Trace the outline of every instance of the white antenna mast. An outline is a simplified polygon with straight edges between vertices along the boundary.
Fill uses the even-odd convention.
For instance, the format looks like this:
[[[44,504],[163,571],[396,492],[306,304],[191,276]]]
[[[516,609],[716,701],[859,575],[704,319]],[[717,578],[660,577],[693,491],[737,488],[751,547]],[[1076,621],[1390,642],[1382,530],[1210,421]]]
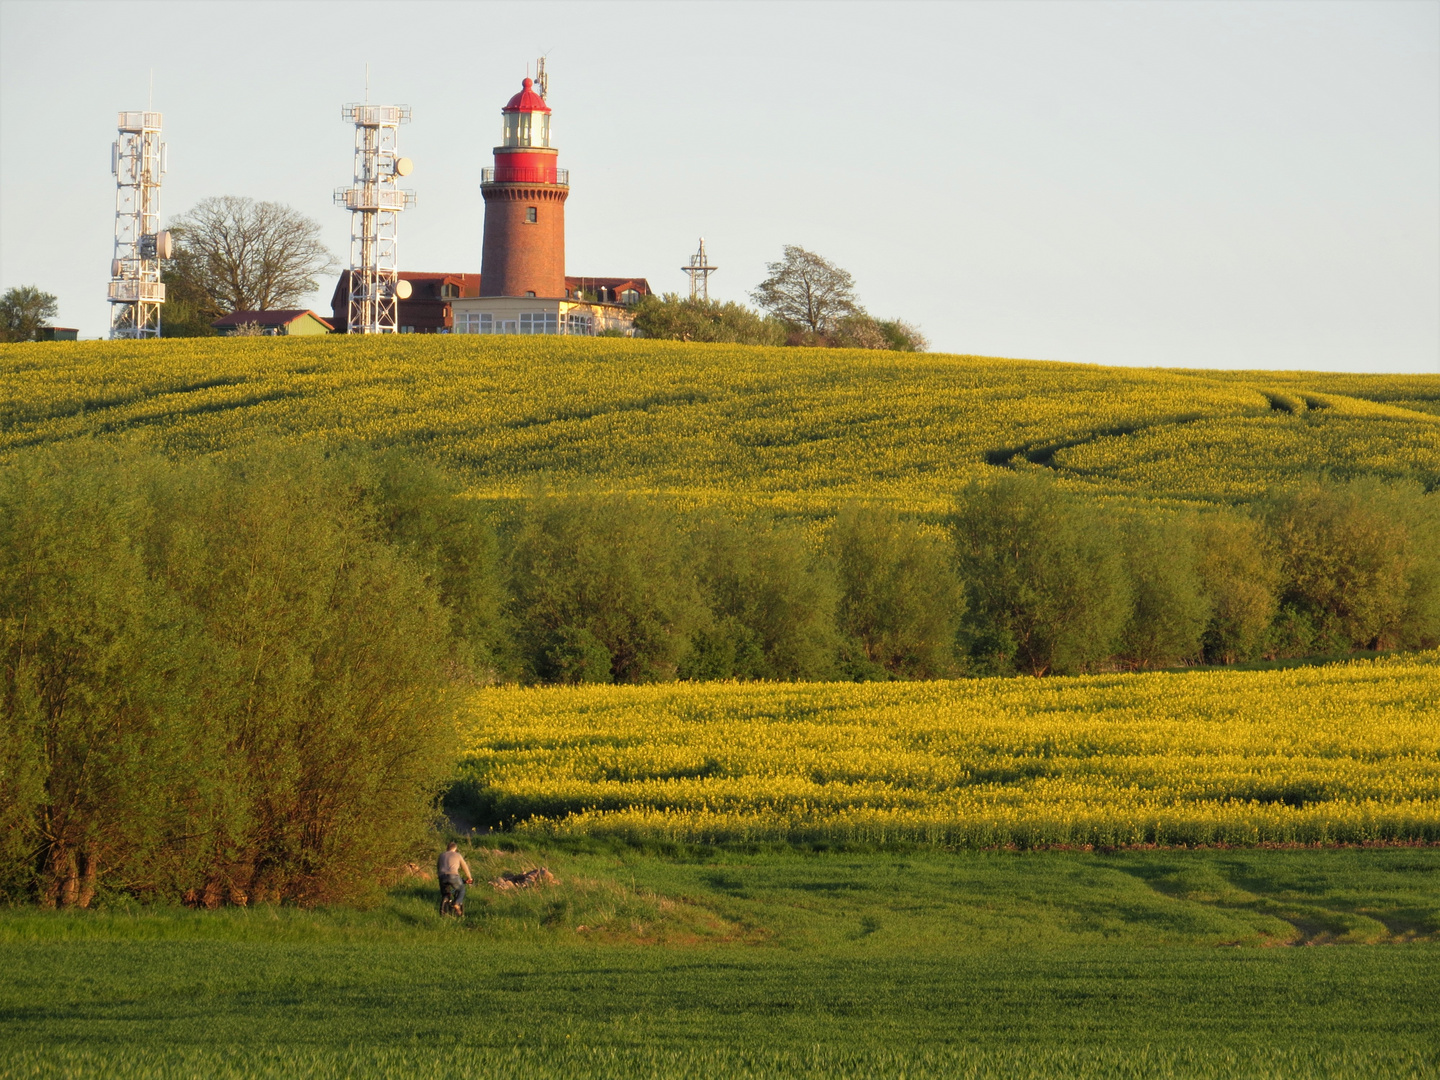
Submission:
[[[546,70],[546,57],[542,56],[536,60],[536,75],[534,83],[542,99],[548,98],[548,76]]]
[[[119,112],[117,140],[112,144],[112,170],[117,182],[115,233],[108,297],[111,306],[111,339],[159,337],[161,333],[161,306],[166,298],[160,262],[173,256],[170,232],[160,230],[159,188],[167,166],[167,146],[160,141],[163,114],[148,110]],[[151,74],[151,99],[153,104],[153,70]]]
[[[703,236],[699,242],[698,252],[690,257],[689,264],[680,268],[690,277],[690,300],[703,299],[708,301],[708,277],[719,268],[708,263]]]
[[[415,192],[398,189],[395,182],[413,171],[413,161],[399,155],[397,147],[398,126],[412,119],[409,105],[369,105],[369,64],[366,68],[366,102],[342,107],[342,119],[355,125],[353,185],[335,190],[334,203],[352,212],[347,329],[349,333],[398,333],[398,302],[410,296],[410,283],[399,279],[397,227],[398,213],[415,205]]]

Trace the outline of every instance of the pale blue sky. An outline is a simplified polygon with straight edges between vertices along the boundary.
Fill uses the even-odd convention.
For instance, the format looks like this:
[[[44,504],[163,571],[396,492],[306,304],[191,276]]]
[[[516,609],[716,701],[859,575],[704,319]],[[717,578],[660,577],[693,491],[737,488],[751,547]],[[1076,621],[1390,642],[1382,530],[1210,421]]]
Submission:
[[[3,1],[0,20],[0,287],[34,283],[60,296],[60,322],[100,336],[114,216],[109,157],[116,110],[144,108],[150,68],[170,150],[162,204],[167,218],[208,195],[237,194],[289,203],[320,221],[337,255],[347,250],[348,215],[331,206],[331,191],[349,179],[352,130],[339,119],[340,104],[362,98],[365,62],[372,64],[372,101],[411,104],[415,121],[401,132],[420,203],[401,220],[401,266],[418,270],[479,271],[483,208],[477,184],[499,134],[499,111],[536,55],[548,51],[559,163],[571,170],[567,268],[571,274],[645,275],[657,290],[684,289],[680,267],[703,233],[717,265],[713,294],[742,300],[786,242],[810,247],[851,270],[871,313],[915,321],[940,351],[1134,365],[1440,372],[1440,2],[818,4],[84,3]],[[329,280],[309,303],[328,315]]]

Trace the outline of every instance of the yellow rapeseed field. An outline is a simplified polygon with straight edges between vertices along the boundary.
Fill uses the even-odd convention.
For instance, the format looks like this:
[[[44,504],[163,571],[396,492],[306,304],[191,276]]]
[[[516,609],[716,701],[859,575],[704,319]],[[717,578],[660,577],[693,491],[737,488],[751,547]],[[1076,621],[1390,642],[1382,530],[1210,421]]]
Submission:
[[[0,453],[87,436],[129,440],[179,453],[221,450],[259,437],[414,448],[466,471],[478,496],[511,497],[535,482],[592,482],[611,489],[666,493],[694,503],[724,502],[823,515],[848,498],[887,499],[912,512],[945,509],[956,486],[1016,455],[1054,468],[1066,482],[1116,495],[1187,501],[1250,497],[1297,475],[1323,470],[1440,480],[1440,378],[1114,368],[948,355],[690,344],[608,338],[430,336],[386,338],[256,338],[0,345]]]
[[[523,832],[556,835],[608,835],[692,842],[751,840],[913,842],[960,846],[1440,841],[1440,652],[1369,662],[1274,671],[1125,674],[1069,678],[866,684],[675,684],[643,687],[497,688],[476,692],[469,714],[465,771],[498,815]]]

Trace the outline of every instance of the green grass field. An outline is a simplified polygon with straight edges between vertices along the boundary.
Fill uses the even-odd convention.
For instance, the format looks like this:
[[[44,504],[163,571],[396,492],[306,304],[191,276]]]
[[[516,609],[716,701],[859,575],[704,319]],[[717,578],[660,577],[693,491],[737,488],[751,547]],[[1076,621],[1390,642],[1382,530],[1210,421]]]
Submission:
[[[561,883],[522,895],[474,888],[465,925],[438,921],[430,887],[412,882],[372,912],[109,910],[62,914],[13,909],[0,914],[2,1076],[226,1077],[383,1075],[669,1077],[675,1076],[856,1077],[1416,1077],[1440,1075],[1440,853],[1436,848],[997,853],[676,849],[665,853],[592,844],[474,855],[476,874],[546,863]]]

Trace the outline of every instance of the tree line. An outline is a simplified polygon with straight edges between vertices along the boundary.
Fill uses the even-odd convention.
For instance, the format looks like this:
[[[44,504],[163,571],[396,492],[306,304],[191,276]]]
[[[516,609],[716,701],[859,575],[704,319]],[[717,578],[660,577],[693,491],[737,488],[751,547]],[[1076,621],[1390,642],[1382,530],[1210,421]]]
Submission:
[[[336,261],[321,240],[320,224],[286,205],[232,196],[206,198],[172,221],[170,228],[176,240],[175,256],[162,269],[167,295],[163,334],[174,337],[214,336],[213,321],[236,310],[268,310],[292,307],[318,287],[318,279],[336,268]],[[852,275],[822,256],[795,245],[785,245],[780,260],[767,264],[767,276],[749,296],[757,308],[729,301],[683,299],[675,294],[645,297],[635,308],[635,326],[643,336],[660,339],[773,346],[790,345],[924,351],[929,344],[917,328],[901,320],[880,320],[869,315],[859,301]]]
[[[1251,507],[1185,513],[1105,505],[1066,490],[1040,470],[1002,475],[959,491],[950,514],[918,521],[881,505],[844,508],[816,540],[817,526],[675,511],[660,501],[579,493],[533,496],[498,523],[494,568],[485,572],[499,631],[485,646],[495,678],[542,682],[640,682],[664,679],[921,679],[973,675],[1047,675],[1427,647],[1440,643],[1440,500],[1414,485],[1315,480],[1277,493]]]
[[[951,513],[922,521],[881,506],[849,505],[830,522],[791,522],[679,509],[663,500],[586,491],[535,494],[498,507],[465,497],[456,479],[408,455],[275,449],[184,462],[87,446],[22,452],[0,472],[0,894],[83,907],[108,890],[212,905],[283,899],[306,903],[359,899],[383,883],[425,833],[458,753],[452,694],[484,682],[637,683],[676,679],[925,679],[959,675],[1048,674],[1436,645],[1440,640],[1440,534],[1435,496],[1403,483],[1310,481],[1245,508],[1188,513],[1106,506],[1059,487],[1040,470],[1000,475],[957,492]]]
[[[929,344],[917,328],[902,320],[879,320],[868,314],[857,298],[853,276],[824,257],[795,245],[784,245],[782,259],[767,264],[767,276],[749,296],[759,310],[731,301],[713,301],[701,298],[684,299],[673,293],[643,298],[635,312],[635,325],[642,335],[657,339],[767,346],[803,346],[925,351]]]

